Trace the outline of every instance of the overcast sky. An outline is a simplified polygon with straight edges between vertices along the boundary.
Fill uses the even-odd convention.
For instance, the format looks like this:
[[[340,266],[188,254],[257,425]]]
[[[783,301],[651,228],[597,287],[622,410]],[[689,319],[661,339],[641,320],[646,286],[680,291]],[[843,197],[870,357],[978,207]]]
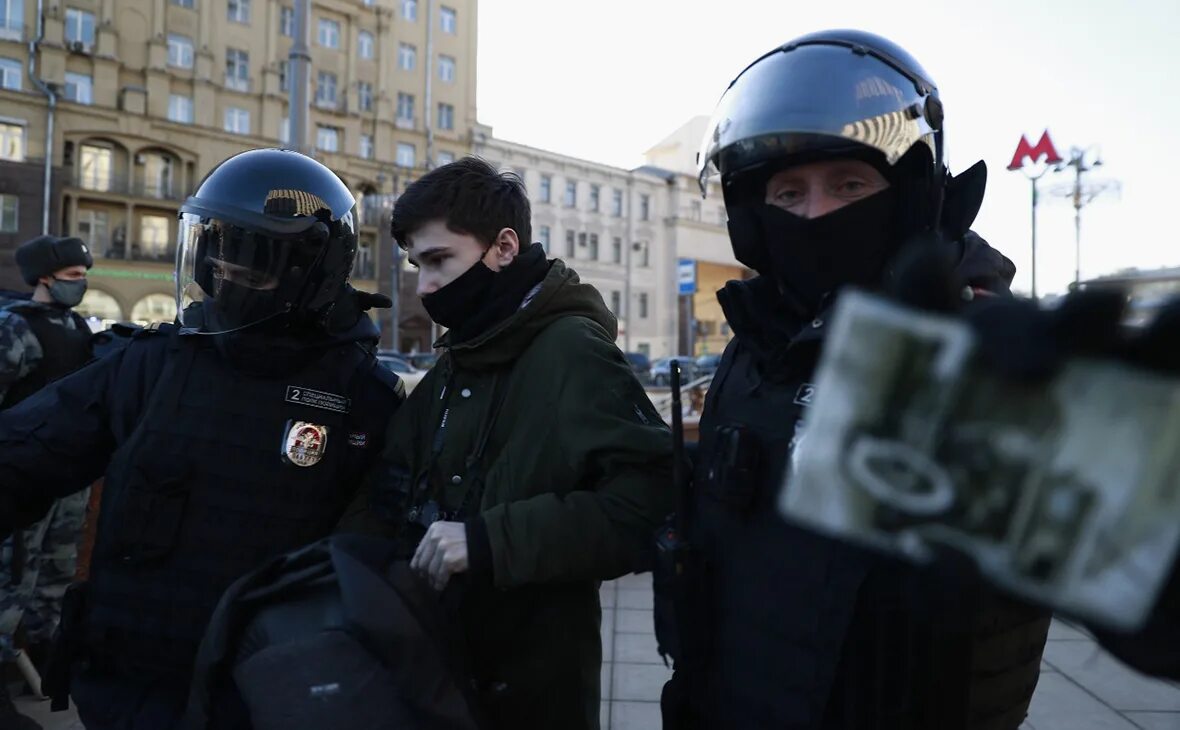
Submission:
[[[827,28],[852,27],[883,34],[908,49],[934,78],[944,102],[952,172],[957,173],[982,158],[989,166],[988,195],[974,228],[1018,264],[1016,287],[1028,291],[1030,262],[1030,183],[1019,173],[1005,170],[1023,132],[1034,142],[1047,127],[1063,157],[1071,146],[1100,145],[1104,166],[1092,175],[1121,181],[1121,196],[1105,196],[1082,211],[1082,278],[1126,267],[1180,266],[1180,236],[1176,232],[1175,211],[1180,210],[1180,1],[1010,0],[911,3],[725,0],[599,0],[577,3],[554,0],[480,0],[477,115],[498,137],[625,168],[643,164],[643,152],[696,114],[710,114],[727,83],[755,57],[797,35]],[[1044,195],[1038,214],[1038,289],[1043,293],[1063,290],[1074,278],[1073,206]],[[1047,175],[1042,188],[1072,180],[1066,175]]]

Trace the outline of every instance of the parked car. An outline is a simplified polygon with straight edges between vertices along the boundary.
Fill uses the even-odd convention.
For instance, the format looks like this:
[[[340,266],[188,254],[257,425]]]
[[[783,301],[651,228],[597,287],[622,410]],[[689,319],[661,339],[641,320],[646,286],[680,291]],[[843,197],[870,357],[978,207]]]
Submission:
[[[719,366],[722,354],[706,354],[697,358],[695,362],[697,377],[702,377],[714,375]]]
[[[682,385],[686,384],[698,377],[695,359],[690,356],[677,356],[673,357],[661,358],[652,363],[650,371],[650,377],[652,384],[658,387],[665,387],[670,385],[671,379],[671,362],[675,360],[679,361]]]
[[[623,352],[624,356],[630,365],[636,376],[642,380],[644,380],[649,376],[649,372],[651,368],[651,362],[649,358],[645,353],[639,352]]]
[[[415,367],[407,356],[393,351],[378,351],[377,358],[381,364],[400,378],[405,385],[407,393],[411,391],[421,381],[426,371]]]

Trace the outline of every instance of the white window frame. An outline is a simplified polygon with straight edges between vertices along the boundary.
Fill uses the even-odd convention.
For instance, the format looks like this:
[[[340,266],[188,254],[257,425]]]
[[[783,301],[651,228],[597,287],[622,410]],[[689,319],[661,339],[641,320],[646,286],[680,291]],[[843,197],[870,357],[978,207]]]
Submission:
[[[0,0],[0,4],[5,10],[4,18],[5,22],[0,25],[0,38],[19,41],[23,38],[24,0]]]
[[[0,194],[0,232],[5,233],[16,233],[19,229],[19,217],[20,199],[18,196],[9,194]],[[11,216],[5,211],[11,208]]]
[[[373,88],[371,83],[362,81],[357,82],[357,110],[363,112],[370,112],[373,110],[374,102]]]
[[[372,60],[374,57],[375,41],[373,34],[368,31],[363,30],[358,33],[358,57],[363,60]]]
[[[454,105],[443,102],[438,103],[438,129],[443,130],[454,130],[454,114],[455,110]]]
[[[340,148],[340,131],[338,128],[324,125],[318,125],[316,137],[316,149],[326,152],[338,152]],[[329,144],[325,144],[328,140],[332,140]]]
[[[23,76],[24,64],[20,60],[7,57],[0,57],[0,88],[17,91],[21,91],[23,86]],[[1,3],[7,0],[0,0]]]
[[[327,18],[319,18],[317,33],[317,40],[318,44],[326,48],[339,49],[340,45],[340,31],[341,27],[339,21]]]
[[[279,86],[280,92],[286,93],[290,91],[290,84],[289,61],[285,59],[278,61],[277,69],[279,80]]]
[[[568,208],[576,208],[577,204],[577,180],[567,180],[563,195],[563,205]]]
[[[280,35],[287,37],[294,37],[294,32],[295,21],[294,12],[294,8],[289,6],[280,6]]]
[[[0,119],[0,159],[12,161],[21,162],[25,160],[26,134],[26,125],[17,120],[5,119]]]
[[[457,11],[453,8],[445,6],[440,6],[440,29],[443,33],[453,35],[457,34]]]
[[[227,0],[227,21],[242,24],[249,25],[251,21],[251,0]]]
[[[224,131],[235,134],[246,135],[250,134],[250,127],[251,123],[249,110],[239,107],[227,107],[224,111]]]
[[[552,196],[552,175],[542,175],[539,190],[541,202],[550,203]]]
[[[65,17],[64,38],[68,45],[79,41],[87,52],[94,47],[96,35],[96,20],[93,12],[72,7],[67,7]],[[86,27],[86,19],[89,19],[89,38],[87,38]],[[77,37],[70,37],[76,34]]]
[[[398,65],[399,69],[407,71],[413,71],[416,66],[417,50],[415,45],[404,43],[399,43],[398,54]]]
[[[176,94],[172,94],[169,98],[169,103],[167,117],[170,121],[186,124],[192,124],[194,120],[194,105],[192,97]]]
[[[87,105],[93,104],[93,79],[92,75],[66,72],[64,76],[63,99],[77,103]]]
[[[225,80],[227,88],[239,91],[248,92],[250,88],[249,65],[249,52],[244,49],[226,47],[226,63]],[[231,67],[231,55],[234,55],[234,62]]]
[[[403,19],[413,22],[417,22],[418,10],[418,4],[417,0],[402,0],[401,7]]]
[[[79,147],[78,162],[78,185],[84,189],[105,192],[110,191],[114,185],[114,152],[112,148],[103,145],[83,144]],[[84,168],[86,152],[90,148],[106,155],[99,155],[106,158],[106,174],[105,178],[98,175],[89,176]]]
[[[373,159],[375,154],[375,146],[372,134],[362,133],[359,137],[358,148],[359,156],[364,159]]]
[[[324,71],[318,71],[317,78],[315,104],[320,107],[335,108],[338,103],[338,79],[335,73]],[[327,94],[330,89],[330,96]]]
[[[416,149],[413,144],[402,142],[398,142],[396,149],[396,164],[401,167],[413,169],[416,163]]]
[[[169,66],[186,69],[192,69],[194,65],[194,46],[192,38],[181,34],[170,33],[167,37],[167,62]]]
[[[396,109],[395,114],[395,119],[404,122],[414,122],[415,100],[414,95],[403,92],[398,92]]]
[[[447,55],[439,55],[439,78],[441,82],[448,83],[454,83],[456,72],[456,61],[454,57]]]
[[[161,259],[166,258],[171,241],[169,216],[146,214],[140,217],[140,224],[138,241],[140,245],[140,252],[143,257],[153,259]],[[149,241],[149,230],[159,237]],[[147,225],[151,221],[153,225]]]
[[[617,188],[612,188],[612,202],[611,215],[614,217],[622,217],[624,208],[623,191]]]
[[[455,158],[454,154],[448,151],[440,151],[438,154],[438,159],[437,164],[439,165],[450,164],[454,162]]]

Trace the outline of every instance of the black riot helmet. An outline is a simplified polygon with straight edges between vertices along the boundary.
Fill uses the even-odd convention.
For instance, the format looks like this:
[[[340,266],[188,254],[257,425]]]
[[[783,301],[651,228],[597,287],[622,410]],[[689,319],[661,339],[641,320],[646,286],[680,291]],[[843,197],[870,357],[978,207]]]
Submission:
[[[292,150],[260,149],[237,154],[214,168],[180,208],[177,262],[177,305],[182,313],[195,302],[204,302],[204,329],[224,331],[237,330],[264,322],[324,326],[335,303],[344,294],[357,250],[354,196],[333,172],[315,160]]]
[[[838,158],[855,158],[873,165],[889,181],[889,245],[894,252],[905,240],[939,228],[948,179],[943,124],[943,110],[934,81],[909,53],[887,39],[860,30],[829,30],[801,36],[761,56],[738,75],[722,95],[698,154],[699,182],[706,195],[710,178],[719,174],[730,223],[731,239],[737,259],[760,273],[769,274],[775,267],[769,247],[781,242],[766,241],[766,227],[752,211],[764,205],[765,182],[777,172],[791,166]]]

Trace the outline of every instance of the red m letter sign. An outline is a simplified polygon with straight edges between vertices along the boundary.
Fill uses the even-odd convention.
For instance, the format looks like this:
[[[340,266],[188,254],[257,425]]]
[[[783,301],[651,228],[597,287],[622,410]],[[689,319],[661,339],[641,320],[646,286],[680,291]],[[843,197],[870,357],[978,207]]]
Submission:
[[[1035,163],[1044,155],[1046,164],[1055,164],[1061,162],[1062,158],[1058,155],[1046,129],[1036,145],[1031,147],[1026,138],[1023,134],[1010,164],[1007,170],[1017,170],[1024,166],[1026,158],[1030,163]]]

